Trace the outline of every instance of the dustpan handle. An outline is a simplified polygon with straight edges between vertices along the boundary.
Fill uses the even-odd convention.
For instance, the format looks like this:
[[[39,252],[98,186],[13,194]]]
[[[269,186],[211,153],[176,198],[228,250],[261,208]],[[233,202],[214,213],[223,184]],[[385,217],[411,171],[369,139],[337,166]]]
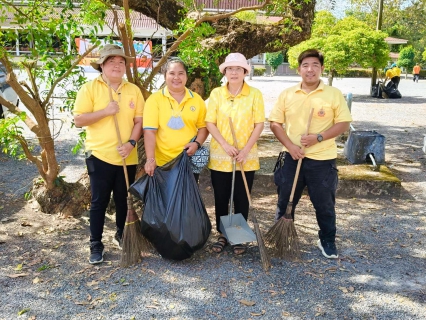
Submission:
[[[243,167],[243,164],[240,162],[239,164],[241,173],[243,180],[247,196],[249,203],[249,207],[252,204],[251,197],[248,186],[245,174]],[[229,117],[229,122],[233,138],[233,143],[235,148],[238,149],[238,144],[234,128],[232,119],[233,118]]]

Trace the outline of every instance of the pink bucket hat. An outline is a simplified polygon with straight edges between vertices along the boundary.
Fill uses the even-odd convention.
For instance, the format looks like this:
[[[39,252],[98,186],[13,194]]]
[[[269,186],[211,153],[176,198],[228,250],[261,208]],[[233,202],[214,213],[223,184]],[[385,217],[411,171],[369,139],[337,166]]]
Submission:
[[[126,61],[126,65],[134,61],[134,58],[126,56],[122,47],[118,46],[119,45],[106,44],[103,48],[99,50],[100,57],[97,61],[91,62],[91,66],[98,71],[102,71],[100,66],[108,57],[113,56],[119,56],[123,57]]]
[[[239,53],[230,53],[226,58],[224,63],[222,63],[219,67],[221,73],[223,74],[226,67],[241,67],[250,72],[250,67],[247,62],[247,60],[243,54]]]

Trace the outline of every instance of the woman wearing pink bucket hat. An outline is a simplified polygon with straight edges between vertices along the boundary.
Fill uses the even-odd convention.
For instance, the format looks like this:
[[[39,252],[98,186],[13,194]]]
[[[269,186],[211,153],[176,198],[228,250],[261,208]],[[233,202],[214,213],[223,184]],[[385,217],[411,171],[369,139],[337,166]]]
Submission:
[[[251,191],[255,173],[260,167],[256,143],[264,127],[265,116],[263,98],[259,90],[248,85],[244,80],[245,76],[250,72],[250,68],[245,57],[240,53],[230,53],[219,67],[228,82],[223,86],[213,90],[209,98],[206,120],[207,128],[213,137],[210,144],[210,158],[208,166],[210,171],[215,200],[216,227],[219,233],[220,217],[228,214],[228,207],[231,195],[233,160],[243,165],[249,188]],[[249,204],[240,170],[235,173],[235,181],[233,201],[235,212],[242,213],[243,217],[247,220],[249,208]],[[212,248],[217,253],[222,252],[227,244],[227,239],[221,234]],[[233,250],[234,254],[243,254],[246,250],[245,245],[234,245]],[[238,148],[233,147],[233,138],[229,118],[231,118],[235,131]]]

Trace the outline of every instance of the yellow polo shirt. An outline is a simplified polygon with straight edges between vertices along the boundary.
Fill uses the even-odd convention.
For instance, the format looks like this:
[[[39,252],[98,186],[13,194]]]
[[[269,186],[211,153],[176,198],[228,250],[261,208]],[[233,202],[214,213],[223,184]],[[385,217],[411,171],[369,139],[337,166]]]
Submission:
[[[93,155],[101,160],[113,165],[122,165],[122,159],[117,150],[118,144],[118,140],[113,116],[108,116],[86,127],[86,136],[85,147],[86,151],[91,151]],[[140,90],[137,86],[123,79],[117,91],[112,90],[113,94],[113,99],[119,103],[120,111],[116,115],[120,132],[122,143],[128,142],[134,126],[134,118],[138,117],[142,117],[145,102]],[[73,111],[74,115],[89,113],[104,109],[110,101],[108,85],[104,81],[100,75],[99,77],[84,84],[78,92]],[[137,148],[133,148],[130,154],[126,159],[126,164],[133,165],[138,163]]]
[[[265,115],[263,97],[259,90],[244,83],[244,85],[240,93],[234,99],[230,94],[226,85],[215,89],[211,93],[209,100],[206,118],[206,122],[210,122],[215,124],[223,137],[230,145],[233,145],[233,139],[228,117],[231,117],[236,134],[238,145],[238,149],[242,149],[247,143],[254,129],[254,124],[265,122]],[[213,137],[210,144],[210,158],[208,168],[219,171],[228,172],[232,172],[232,159]],[[244,171],[251,171],[258,170],[260,167],[257,148],[257,144],[254,144],[247,157],[247,161],[244,165]],[[237,166],[238,171],[240,166]]]
[[[197,135],[198,129],[206,127],[204,119],[206,112],[206,106],[204,100],[196,93],[186,88],[186,93],[180,104],[171,96],[166,86],[165,88],[153,94],[147,99],[144,111],[144,122],[143,126],[144,130],[157,130],[156,136],[155,157],[157,165],[161,166],[175,158],[182,152],[184,147],[193,137]],[[173,115],[180,113],[185,126],[178,130],[172,129],[167,126],[168,122]]]
[[[314,108],[313,116],[309,131],[310,134],[317,134],[325,131],[335,124],[341,122],[350,122],[352,119],[348,106],[340,90],[336,88],[325,85],[321,80],[317,89],[309,93],[304,92],[301,88],[301,83],[285,90],[280,94],[270,114],[269,121],[285,124],[285,130],[292,143],[301,147],[300,139],[306,132],[307,123],[311,108]],[[337,156],[337,147],[334,139],[328,139],[314,145],[305,149],[305,154],[307,158],[318,160],[324,160],[335,159]],[[282,151],[288,151],[284,146]]]

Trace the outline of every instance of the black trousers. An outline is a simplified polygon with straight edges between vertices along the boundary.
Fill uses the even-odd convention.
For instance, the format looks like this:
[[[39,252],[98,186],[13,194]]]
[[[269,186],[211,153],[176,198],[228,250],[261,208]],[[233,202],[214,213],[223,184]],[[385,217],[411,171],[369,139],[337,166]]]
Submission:
[[[232,180],[232,172],[223,172],[214,170],[210,170],[211,174],[211,180],[214,192],[215,204],[216,225],[216,229],[220,232],[219,228],[220,224],[220,217],[229,214],[229,205],[231,196]],[[234,194],[233,198],[234,208],[234,213],[241,213],[246,220],[248,219],[249,204],[242,176],[240,171],[236,171],[235,176]],[[254,179],[255,171],[245,171],[245,174],[250,193],[251,191]]]
[[[316,217],[319,227],[319,238],[326,241],[335,242],[336,228],[335,197],[338,181],[338,172],[335,159],[327,160],[315,160],[304,157],[301,167],[294,195],[292,209],[292,215],[294,220],[295,208],[301,197],[304,188],[307,186],[310,199],[315,209]],[[278,200],[276,212],[276,220],[282,217],[285,213],[289,200],[297,166],[297,160],[293,160],[290,154],[286,152],[283,166],[275,172],[274,179],[277,186],[278,196]]]
[[[116,208],[116,230],[121,236],[124,228],[127,212],[127,188],[124,174],[123,167],[109,164],[91,155],[89,158],[86,158],[86,163],[90,180],[91,192],[92,196],[91,200],[90,217],[90,241],[101,241],[104,227],[106,209],[110,200],[111,192],[113,192],[113,197]],[[128,165],[127,168],[129,180],[129,184],[133,184],[136,171],[136,165]]]
[[[392,78],[391,77],[391,81],[395,84],[396,88],[398,88],[400,80],[400,76],[396,76]]]

